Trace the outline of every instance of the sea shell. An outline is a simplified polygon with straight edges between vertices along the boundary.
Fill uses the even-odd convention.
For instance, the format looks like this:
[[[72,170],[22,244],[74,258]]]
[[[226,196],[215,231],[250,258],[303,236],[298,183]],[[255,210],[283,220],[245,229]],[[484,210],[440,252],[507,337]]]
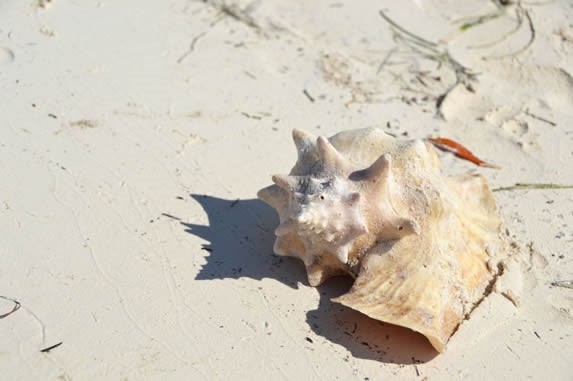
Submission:
[[[505,255],[504,242],[500,235],[501,221],[497,214],[495,200],[484,177],[475,173],[450,178],[441,173],[438,155],[432,145],[422,140],[398,140],[376,128],[343,131],[329,138],[312,136],[299,130],[292,131],[299,158],[289,174],[272,176],[275,184],[258,191],[258,197],[275,208],[280,218],[274,250],[279,255],[299,257],[305,264],[310,285],[317,286],[333,275],[349,274],[357,279],[348,293],[333,300],[376,319],[409,328],[423,334],[438,351],[442,352],[456,329],[491,289],[501,268],[500,262]]]

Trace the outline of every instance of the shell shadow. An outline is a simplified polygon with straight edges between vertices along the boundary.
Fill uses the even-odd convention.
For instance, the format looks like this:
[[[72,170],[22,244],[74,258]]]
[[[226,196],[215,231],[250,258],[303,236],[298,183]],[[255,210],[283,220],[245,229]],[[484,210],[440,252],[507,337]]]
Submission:
[[[273,228],[279,224],[276,212],[269,206],[257,199],[239,200],[227,200],[205,195],[191,194],[192,198],[202,206],[208,217],[209,225],[199,225],[181,221],[178,217],[165,215],[180,221],[185,231],[210,242],[202,248],[210,253],[206,258],[207,262],[201,269],[195,279],[199,280],[251,278],[257,280],[271,278],[295,289],[299,283],[308,284],[304,267],[298,259],[272,256],[274,239]],[[346,277],[335,277],[319,287],[320,299],[318,309],[307,312],[307,323],[316,334],[330,341],[341,345],[349,350],[354,357],[374,360],[387,363],[406,364],[425,363],[438,354],[423,336],[405,328],[377,321],[351,309],[331,301],[331,299],[346,293],[354,280]]]
[[[331,301],[331,299],[346,293],[351,287],[354,280],[349,277],[336,277],[330,279],[319,287],[320,299],[318,309],[307,312],[307,323],[316,334],[321,336],[348,349],[354,357],[388,363],[408,365],[423,364],[433,359],[439,354],[423,335],[406,328],[375,320],[355,310]],[[413,375],[418,374],[418,369],[413,369]]]
[[[293,288],[297,288],[298,282],[307,282],[304,267],[297,259],[272,256],[273,250],[274,235],[271,227],[278,225],[278,219],[274,210],[258,199],[238,200],[227,200],[206,195],[190,194],[192,198],[201,205],[208,217],[209,224],[205,226],[180,221],[187,232],[208,241],[209,245],[203,245],[203,250],[210,252],[206,258],[207,262],[201,269],[195,279],[199,280],[222,279],[237,279],[244,277],[260,280],[264,278],[273,278]],[[168,216],[178,220],[178,217]]]

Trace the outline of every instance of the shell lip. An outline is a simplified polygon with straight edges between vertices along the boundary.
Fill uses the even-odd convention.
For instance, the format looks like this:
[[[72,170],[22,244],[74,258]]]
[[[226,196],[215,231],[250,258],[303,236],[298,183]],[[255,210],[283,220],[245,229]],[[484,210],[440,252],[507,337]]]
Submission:
[[[402,316],[396,318],[392,318],[388,316],[383,317],[363,311],[360,307],[353,304],[345,300],[349,294],[345,294],[330,300],[332,301],[341,304],[354,310],[375,320],[384,322],[405,328],[420,334],[425,337],[435,350],[439,353],[443,353],[446,349],[448,339],[444,340],[431,333],[431,328],[425,329],[423,327],[413,326],[404,321]]]

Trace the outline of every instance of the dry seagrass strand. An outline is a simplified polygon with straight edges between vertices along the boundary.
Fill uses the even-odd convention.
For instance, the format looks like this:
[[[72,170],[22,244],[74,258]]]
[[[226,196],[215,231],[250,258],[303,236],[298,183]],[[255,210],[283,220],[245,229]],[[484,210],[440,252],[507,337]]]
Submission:
[[[403,326],[422,333],[438,351],[443,351],[449,338],[471,311],[483,298],[497,275],[499,261],[504,257],[504,245],[500,235],[501,221],[497,214],[495,201],[485,179],[479,175],[448,177],[441,173],[439,159],[433,147],[420,140],[398,140],[375,128],[343,131],[329,138],[312,136],[297,129],[292,132],[299,157],[290,174],[272,176],[274,184],[259,191],[258,196],[277,210],[281,222],[275,231],[276,239],[274,247],[275,254],[299,257],[304,262],[310,285],[317,286],[333,275],[349,274],[356,278],[352,290],[334,300],[376,319]]]

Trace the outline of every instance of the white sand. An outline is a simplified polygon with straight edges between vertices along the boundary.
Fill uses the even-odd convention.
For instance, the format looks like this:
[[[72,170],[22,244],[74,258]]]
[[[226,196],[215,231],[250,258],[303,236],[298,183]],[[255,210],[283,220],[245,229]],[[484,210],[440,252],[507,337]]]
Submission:
[[[525,12],[520,12],[524,24],[517,32],[492,47],[471,50],[467,47],[497,40],[516,25],[515,5],[508,8],[507,15],[461,33],[454,20],[494,11],[491,1],[476,1],[260,1],[243,20],[219,14],[216,7],[199,1],[4,0],[0,4],[0,295],[20,301],[21,308],[0,321],[0,378],[7,380],[371,379],[532,379],[571,380],[573,352],[573,289],[551,286],[552,281],[573,279],[573,190],[519,190],[496,193],[500,209],[521,250],[523,291],[518,309],[499,293],[492,294],[461,327],[444,354],[437,355],[423,337],[406,329],[382,324],[329,301],[349,288],[349,280],[337,279],[316,290],[307,285],[301,263],[272,256],[273,227],[278,223],[271,208],[254,199],[256,191],[270,182],[270,174],[288,172],[296,157],[289,130],[296,127],[327,136],[344,129],[376,126],[412,137],[443,136],[461,141],[481,157],[504,167],[499,171],[477,168],[445,154],[444,169],[452,174],[468,170],[484,172],[494,188],[521,182],[572,184],[573,96],[573,8],[565,0],[525,6],[535,28],[535,39],[528,49],[513,57],[481,59],[516,52],[529,41],[530,32]],[[436,117],[436,100],[456,79],[450,68],[409,52],[403,43],[393,41],[389,25],[377,14],[380,9],[406,29],[448,48],[454,58],[479,74],[471,92],[459,85],[441,103],[442,118]],[[13,303],[0,297],[0,315],[12,311]],[[39,350],[64,342],[46,354]]]

